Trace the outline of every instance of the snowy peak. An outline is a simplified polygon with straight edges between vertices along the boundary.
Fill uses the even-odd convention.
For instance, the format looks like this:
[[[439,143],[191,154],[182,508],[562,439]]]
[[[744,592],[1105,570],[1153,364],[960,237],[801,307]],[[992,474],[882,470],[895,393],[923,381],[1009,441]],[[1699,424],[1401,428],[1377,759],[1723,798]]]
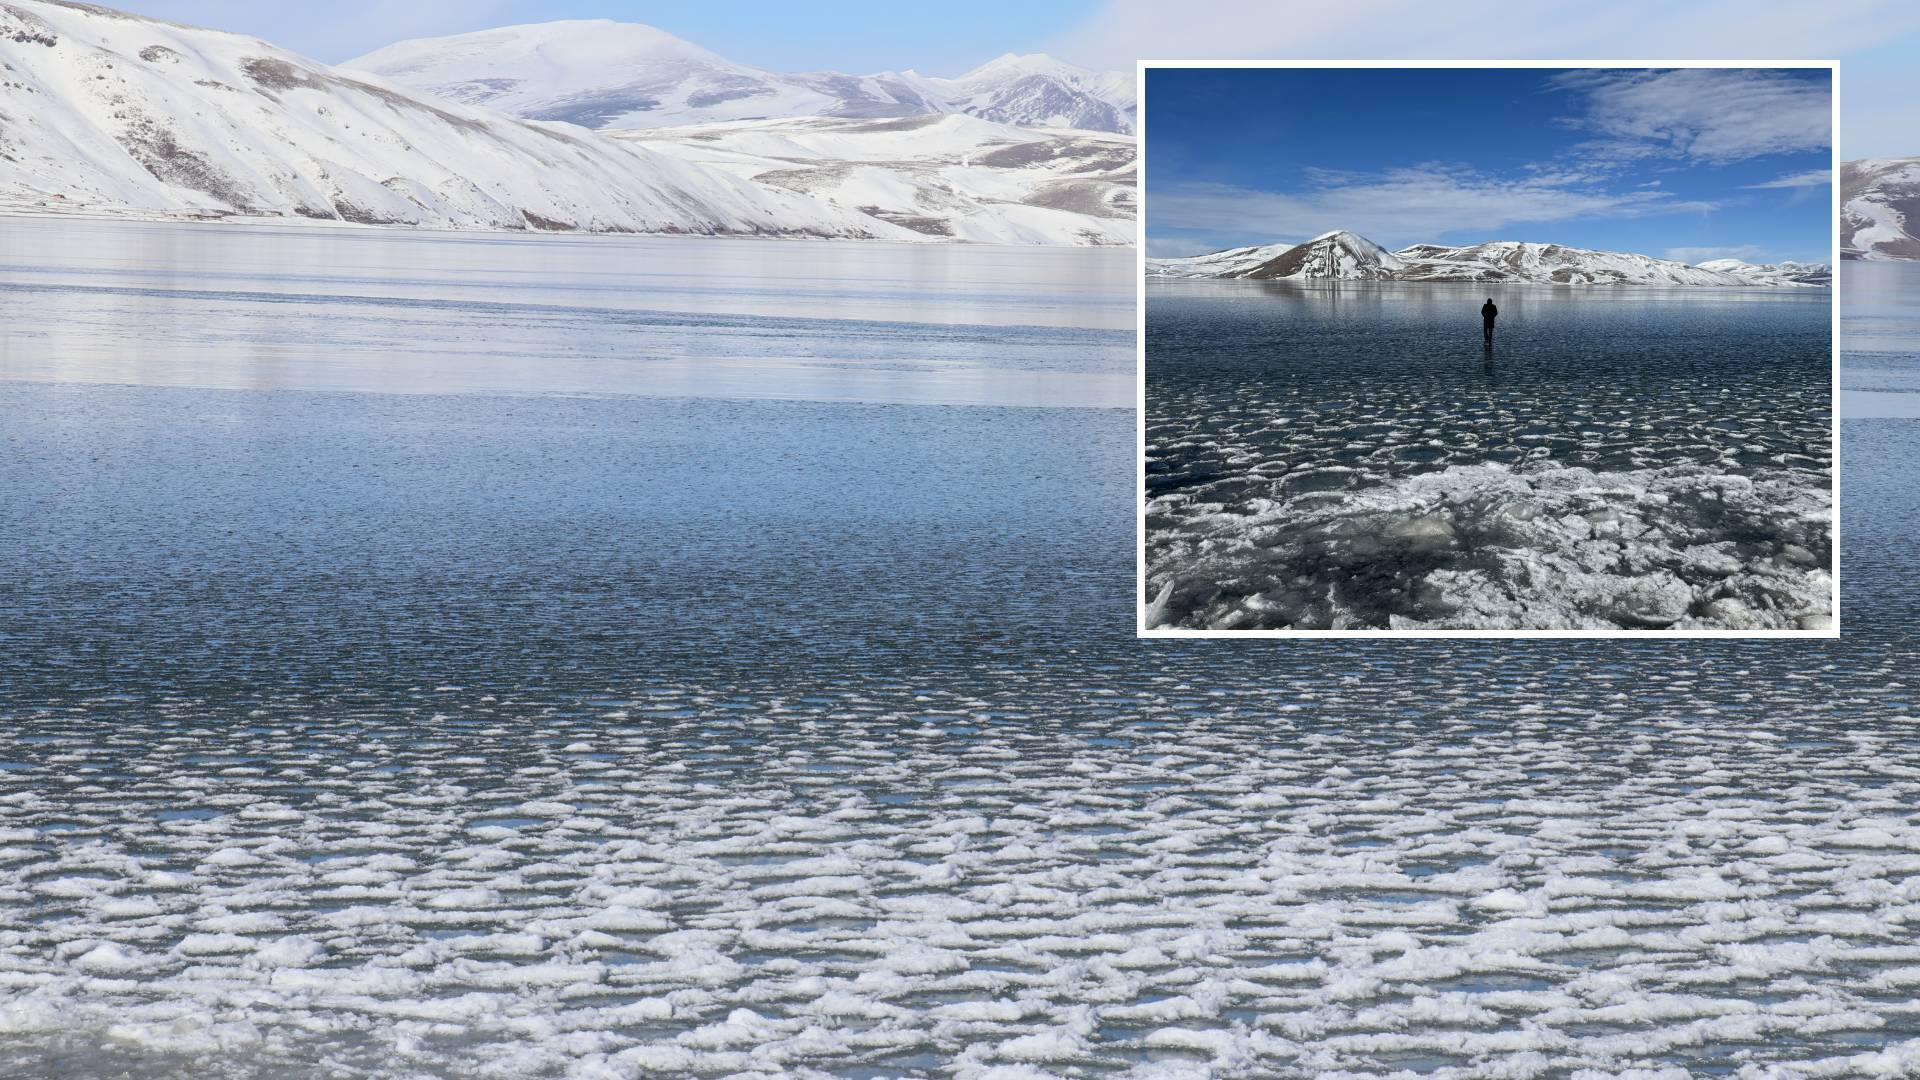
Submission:
[[[1494,241],[1465,246],[1415,244],[1391,253],[1367,238],[1346,230],[1332,230],[1300,244],[1236,248],[1190,258],[1148,260],[1150,276],[1306,280],[1370,279],[1447,282],[1717,286],[1806,286],[1830,284],[1831,269],[1820,264],[1785,263],[1762,266],[1727,260],[1698,266],[1631,253],[1607,252],[1549,243]]]
[[[1369,239],[1347,230],[1335,229],[1289,248],[1265,262],[1224,276],[1264,279],[1294,278],[1343,280],[1391,278],[1403,268],[1401,258]]]
[[[374,77],[341,71],[244,36],[168,24],[82,4],[13,0],[0,6],[0,41],[7,67],[0,84],[0,206],[37,212],[57,209],[178,216],[294,216],[347,222],[457,228],[916,238],[913,232],[807,196],[764,188],[726,173],[564,126],[534,123],[444,100],[421,98]]]
[[[929,81],[945,93],[956,109],[991,120],[1028,126],[1061,127],[1114,132],[1131,132],[1136,128],[1137,108],[1134,81],[1125,73],[1097,73],[1042,54],[1007,54],[955,78]]]
[[[1040,54],[1007,54],[955,79],[930,78],[911,71],[858,75],[830,72],[781,73],[738,63],[651,26],[603,19],[532,24],[396,43],[351,61],[345,66],[373,72],[434,95],[471,104],[483,104],[532,119],[563,120],[597,128],[636,129],[738,120],[823,116],[870,118],[957,112],[1024,126],[1065,127],[1126,133],[1134,130],[1134,82],[1130,73],[1096,73]]]

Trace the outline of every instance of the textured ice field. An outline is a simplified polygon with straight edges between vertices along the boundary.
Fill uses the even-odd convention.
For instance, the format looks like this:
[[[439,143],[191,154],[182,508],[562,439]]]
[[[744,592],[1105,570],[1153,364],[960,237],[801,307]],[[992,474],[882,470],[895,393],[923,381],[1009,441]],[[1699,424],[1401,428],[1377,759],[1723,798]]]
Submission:
[[[0,1077],[491,1077],[1304,1077],[1901,1076],[1920,1053],[1920,833],[1912,522],[1920,517],[1920,422],[1849,423],[1845,639],[1789,642],[1137,642],[1132,625],[1134,427],[1129,410],[43,384],[0,382]],[[1131,353],[1121,330],[1094,361]]]
[[[202,708],[77,699],[85,726],[29,714],[36,735],[6,748],[39,782],[11,785],[0,852],[0,1061],[34,1074],[600,1076],[1748,1075],[1899,1076],[1919,1067],[1920,775],[1905,715],[1866,731],[1811,702],[1767,724],[1682,674],[1588,670],[1577,702],[1553,678],[1514,679],[1501,713],[1456,684],[1418,715],[1345,718],[1340,678],[1209,692],[1148,671],[1081,705],[1070,688],[1011,671],[1001,693],[887,687],[780,698],[670,686],[590,712],[453,688],[420,688],[402,725],[384,713],[268,711],[250,722],[209,723]],[[1620,706],[1652,695],[1674,703],[1659,719]]]
[[[1831,624],[1830,378],[1827,291],[1789,297],[1737,290],[1509,288],[1501,297],[1500,341],[1490,358],[1479,348],[1472,287],[1362,283],[1331,290],[1284,284],[1171,282],[1148,287],[1147,592],[1156,624],[1188,628],[1823,628]]]

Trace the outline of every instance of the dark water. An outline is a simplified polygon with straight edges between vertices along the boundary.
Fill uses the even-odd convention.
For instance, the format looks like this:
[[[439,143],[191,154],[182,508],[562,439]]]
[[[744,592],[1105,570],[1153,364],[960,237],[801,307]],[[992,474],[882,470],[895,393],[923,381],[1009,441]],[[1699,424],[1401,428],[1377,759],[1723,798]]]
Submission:
[[[1832,554],[1827,535],[1780,521],[1812,513],[1831,484],[1832,399],[1829,290],[1496,288],[1501,314],[1495,349],[1483,349],[1477,318],[1485,286],[1156,282],[1148,285],[1147,349],[1149,593],[1172,584],[1168,623],[1198,628],[1325,627],[1336,616],[1352,626],[1530,627],[1741,626],[1707,610],[1721,597],[1770,616],[1751,625],[1796,625],[1829,589],[1792,569],[1767,581],[1727,585],[1733,563],[1765,568],[1787,543],[1811,553],[1804,566],[1825,568]],[[1607,524],[1609,538],[1643,541],[1645,558],[1626,553],[1636,575],[1672,570],[1679,599],[1665,620],[1626,619],[1605,588],[1569,608],[1558,608],[1531,579],[1601,572],[1620,552],[1574,553],[1568,565],[1542,568],[1536,557],[1547,550],[1568,552],[1598,534],[1587,527],[1557,535],[1537,522],[1576,515]],[[1728,476],[1769,485],[1733,514],[1688,505]],[[1690,565],[1681,550],[1731,541],[1723,568]],[[1489,594],[1511,593],[1508,607],[1475,608],[1474,586]],[[1463,571],[1472,580],[1433,584]]]
[[[1153,1067],[1237,1076],[1730,1068],[1820,1062],[1830,1073],[1916,1060],[1911,874],[1920,842],[1913,669],[1920,422],[1874,418],[1845,424],[1845,636],[1836,641],[1552,642],[1140,641],[1133,638],[1133,418],[1126,410],[547,395],[342,393],[16,381],[0,389],[0,1072],[55,1076],[512,1075],[978,1075],[998,1065],[1093,1077]]]

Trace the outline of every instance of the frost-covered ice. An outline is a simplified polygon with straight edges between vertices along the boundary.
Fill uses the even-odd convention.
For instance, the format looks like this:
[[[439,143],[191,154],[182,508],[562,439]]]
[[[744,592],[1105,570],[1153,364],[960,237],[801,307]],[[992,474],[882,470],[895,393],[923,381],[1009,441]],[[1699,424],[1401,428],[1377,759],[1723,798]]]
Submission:
[[[362,319],[337,342],[352,385],[312,385],[312,367],[288,363],[300,299],[252,308],[289,284],[201,228],[149,231],[203,282],[256,278],[223,308],[167,282],[103,286],[80,266],[3,286],[14,343],[0,381],[0,567],[0,1076],[104,1077],[1267,1077],[1901,1076],[1920,1052],[1920,877],[1912,535],[1920,429],[1899,420],[1848,425],[1847,637],[1793,642],[1311,642],[1284,649],[1133,637],[1135,430],[1132,409],[647,396],[645,368],[624,371],[633,393],[494,393],[465,365],[405,348],[403,322]],[[923,361],[986,342],[1031,369],[1130,365],[1131,323],[1081,302],[1082,332],[980,336],[1021,312],[1059,312],[1081,280],[1007,279],[1021,301],[999,299],[950,248],[949,275],[934,303],[866,325],[895,263],[806,285],[837,291],[847,342],[812,325],[804,345],[864,352],[883,333]],[[370,254],[401,244],[421,272],[441,249],[387,235],[300,251],[351,261],[354,287],[410,312],[467,312],[479,343],[514,326],[534,368],[559,362],[534,313],[446,293],[434,275],[379,277]],[[107,386],[83,377],[158,326],[260,356],[257,387],[216,389],[182,376],[183,343]],[[480,281],[527,295],[582,279],[558,246],[464,236],[457,247]],[[764,282],[718,299],[695,274],[668,298],[690,316],[820,307],[820,295]],[[37,329],[55,288],[127,300],[117,340],[103,318],[62,339]],[[730,353],[756,324],[719,320],[702,341]],[[71,346],[57,378],[27,364],[49,342]],[[539,252],[515,277],[492,261],[501,251]],[[423,394],[421,368],[453,385]]]
[[[1147,622],[1182,629],[1348,628],[1451,629],[1827,629],[1833,620],[1828,305],[1825,290],[1639,290],[1620,292],[1354,282],[1337,286],[1182,282],[1148,287]],[[1490,288],[1502,310],[1495,350],[1480,348],[1477,307]]]
[[[1639,628],[1825,629],[1831,624],[1832,501],[1828,490],[1774,474],[1751,478],[1697,465],[1614,473],[1548,464],[1513,467],[1492,462],[1413,474],[1349,492],[1315,492],[1227,507],[1169,494],[1149,504],[1149,513],[1169,522],[1151,534],[1149,564],[1174,569],[1149,574],[1149,593],[1165,593],[1162,619],[1227,629],[1263,626],[1384,626],[1396,629]],[[1304,473],[1345,478],[1345,469]]]
[[[280,1075],[288,1066],[396,1076],[929,1075],[1607,1075],[1723,1066],[1742,1075],[1903,1075],[1920,1063],[1920,950],[1907,928],[1920,914],[1920,776],[1904,724],[1863,730],[1809,707],[1756,724],[1702,691],[1676,667],[1666,675],[1589,668],[1581,701],[1546,679],[1509,680],[1500,713],[1456,682],[1419,720],[1350,716],[1362,699],[1335,680],[1250,693],[1147,674],[1081,708],[1010,672],[1003,692],[925,687],[783,698],[673,685],[590,712],[448,689],[400,726],[371,713],[303,714],[272,703],[252,723],[212,722],[201,705],[130,706],[77,698],[78,725],[27,709],[0,740],[9,768],[0,854],[0,1067],[91,1075],[112,1065],[142,1075]],[[1607,703],[1667,699],[1665,714]]]

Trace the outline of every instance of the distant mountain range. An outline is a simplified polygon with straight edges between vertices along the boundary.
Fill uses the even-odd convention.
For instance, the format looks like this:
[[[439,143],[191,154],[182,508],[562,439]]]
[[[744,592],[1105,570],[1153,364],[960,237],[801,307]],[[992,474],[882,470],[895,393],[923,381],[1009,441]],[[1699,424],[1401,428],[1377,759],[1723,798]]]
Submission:
[[[1332,230],[1305,242],[1235,248],[1187,258],[1147,260],[1147,274],[1160,277],[1272,280],[1367,280],[1604,285],[1747,286],[1819,287],[1831,284],[1831,268],[1821,264],[1789,263],[1758,265],[1728,259],[1693,265],[1629,253],[1598,251],[1548,243],[1497,241],[1458,247],[1419,243],[1393,252],[1348,230]]]
[[[1043,55],[1005,55],[954,79],[926,76],[910,71],[855,76],[836,72],[781,73],[739,63],[650,26],[606,20],[574,20],[504,27],[466,34],[398,42],[348,62],[345,67],[371,72],[436,96],[540,120],[560,120],[595,128],[632,129],[734,120],[824,116],[865,119],[957,112],[1007,124],[1132,133],[1138,113],[1133,72],[1096,73]]]
[[[361,224],[449,228],[1060,244],[1125,244],[1133,242],[1135,140],[1127,135],[1014,126],[952,111],[953,101],[971,101],[982,113],[1026,99],[996,99],[988,87],[1020,85],[1010,64],[968,98],[941,98],[938,110],[903,90],[896,101],[886,80],[845,83],[812,75],[779,90],[787,107],[846,106],[865,93],[876,112],[903,108],[909,115],[876,119],[802,119],[617,134],[516,116],[400,86],[380,76],[321,64],[244,35],[183,26],[88,5],[42,0],[6,0],[0,14],[0,212],[113,214],[181,218],[286,217]],[[667,66],[681,104],[723,98],[717,57],[656,31],[605,23],[605,49],[629,57],[637,40],[686,63]],[[567,44],[543,60],[587,63],[590,34],[532,27],[498,39]]]

